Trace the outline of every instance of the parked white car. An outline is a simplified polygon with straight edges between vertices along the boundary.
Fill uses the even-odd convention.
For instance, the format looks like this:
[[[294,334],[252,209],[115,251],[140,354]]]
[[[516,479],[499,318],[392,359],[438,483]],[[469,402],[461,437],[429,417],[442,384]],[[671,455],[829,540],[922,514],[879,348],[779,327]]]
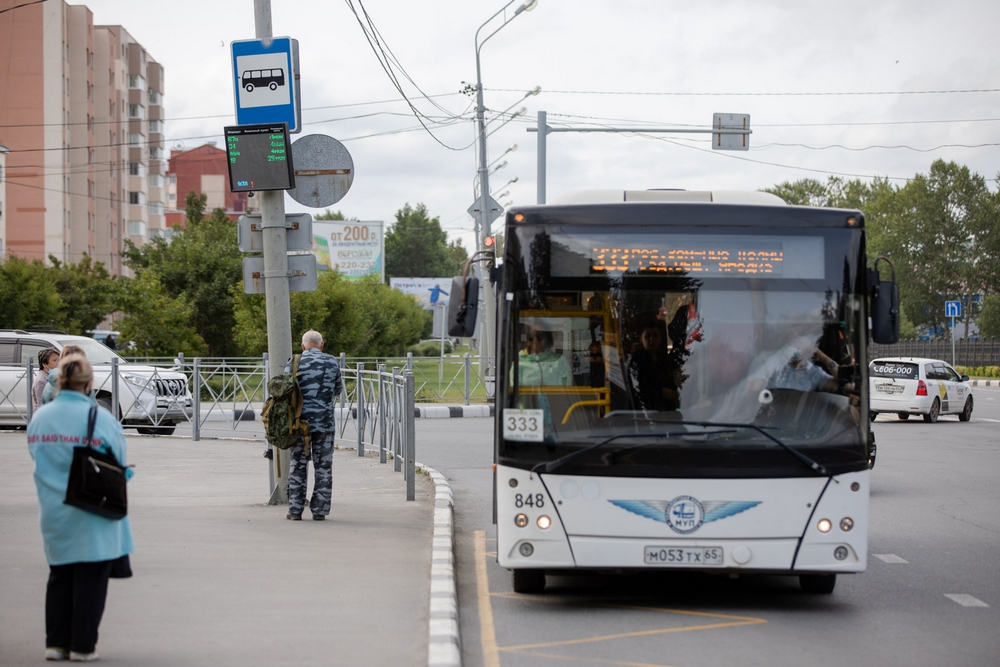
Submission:
[[[37,373],[37,355],[40,350],[51,347],[61,350],[67,344],[75,344],[82,348],[94,368],[94,388],[98,402],[121,419],[123,425],[136,428],[142,434],[172,435],[178,422],[190,420],[192,400],[186,375],[177,371],[129,362],[93,338],[50,332],[23,330],[0,330],[0,425],[22,425],[26,423],[28,401],[30,396],[25,364],[28,359],[34,359]],[[112,360],[118,358],[118,410],[112,410],[113,384],[111,380]]]
[[[957,414],[960,421],[970,421],[974,405],[972,389],[968,382],[968,376],[960,375],[948,364],[940,360],[898,357],[894,358],[879,358],[869,364],[870,417],[873,422],[878,413],[895,413],[900,419],[907,420],[912,413],[922,415],[925,422],[934,423],[941,414]]]

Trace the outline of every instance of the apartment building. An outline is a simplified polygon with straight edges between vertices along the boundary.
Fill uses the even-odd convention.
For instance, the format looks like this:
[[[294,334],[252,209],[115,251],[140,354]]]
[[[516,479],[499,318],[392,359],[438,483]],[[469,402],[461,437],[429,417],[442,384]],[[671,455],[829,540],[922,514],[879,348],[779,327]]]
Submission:
[[[92,12],[84,5],[69,5],[63,0],[52,0],[0,13],[0,42],[10,46],[0,50],[0,142],[8,147],[7,164],[6,254],[44,260],[51,256],[65,262],[78,262],[85,253],[104,264],[112,274],[127,274],[119,259],[126,237],[141,245],[167,228],[164,209],[166,161],[163,144],[163,69],[121,25],[94,25]]]
[[[247,192],[230,192],[228,180],[228,157],[226,151],[218,148],[214,141],[186,151],[171,151],[167,173],[168,184],[167,195],[167,225],[181,224],[182,228],[185,220],[185,206],[188,193],[205,194],[207,198],[206,214],[217,208],[223,208],[229,217],[235,220],[241,215],[253,209],[254,199],[248,197]]]
[[[4,181],[4,175],[6,164],[6,157],[8,150],[4,145],[0,144],[0,258],[4,258],[6,245],[5,240],[6,236],[5,205],[6,198],[5,195],[6,187]]]

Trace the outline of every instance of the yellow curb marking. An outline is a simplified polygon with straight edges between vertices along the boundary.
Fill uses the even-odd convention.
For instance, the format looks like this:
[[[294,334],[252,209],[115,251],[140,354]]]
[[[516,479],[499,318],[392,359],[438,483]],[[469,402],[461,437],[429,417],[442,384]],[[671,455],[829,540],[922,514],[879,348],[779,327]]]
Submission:
[[[485,531],[474,532],[474,539],[478,605],[478,612],[480,627],[480,636],[483,654],[483,667],[500,667],[500,663],[491,604],[488,579],[485,546]]]

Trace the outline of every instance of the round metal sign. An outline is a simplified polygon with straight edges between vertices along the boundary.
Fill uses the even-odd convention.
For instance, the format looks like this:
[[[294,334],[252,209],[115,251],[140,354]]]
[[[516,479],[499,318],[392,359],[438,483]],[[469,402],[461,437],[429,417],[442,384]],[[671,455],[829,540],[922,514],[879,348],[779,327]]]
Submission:
[[[291,198],[305,206],[313,208],[323,208],[337,203],[346,195],[352,184],[354,176],[354,167],[352,158],[346,147],[334,138],[324,135],[314,134],[300,137],[292,143],[291,148],[296,187],[287,191]]]

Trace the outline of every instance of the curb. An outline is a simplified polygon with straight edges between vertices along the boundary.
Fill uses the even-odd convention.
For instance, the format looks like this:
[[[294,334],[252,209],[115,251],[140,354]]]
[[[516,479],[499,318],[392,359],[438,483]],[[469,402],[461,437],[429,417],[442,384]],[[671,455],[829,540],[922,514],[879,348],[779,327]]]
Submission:
[[[416,462],[417,467],[426,469],[435,485],[435,500],[430,587],[428,658],[427,663],[429,667],[461,667],[460,637],[458,619],[457,592],[454,569],[454,498],[450,486],[445,477],[435,470]]]
[[[1000,388],[1000,380],[972,380],[968,383],[974,387],[982,386],[985,387],[995,387]]]

